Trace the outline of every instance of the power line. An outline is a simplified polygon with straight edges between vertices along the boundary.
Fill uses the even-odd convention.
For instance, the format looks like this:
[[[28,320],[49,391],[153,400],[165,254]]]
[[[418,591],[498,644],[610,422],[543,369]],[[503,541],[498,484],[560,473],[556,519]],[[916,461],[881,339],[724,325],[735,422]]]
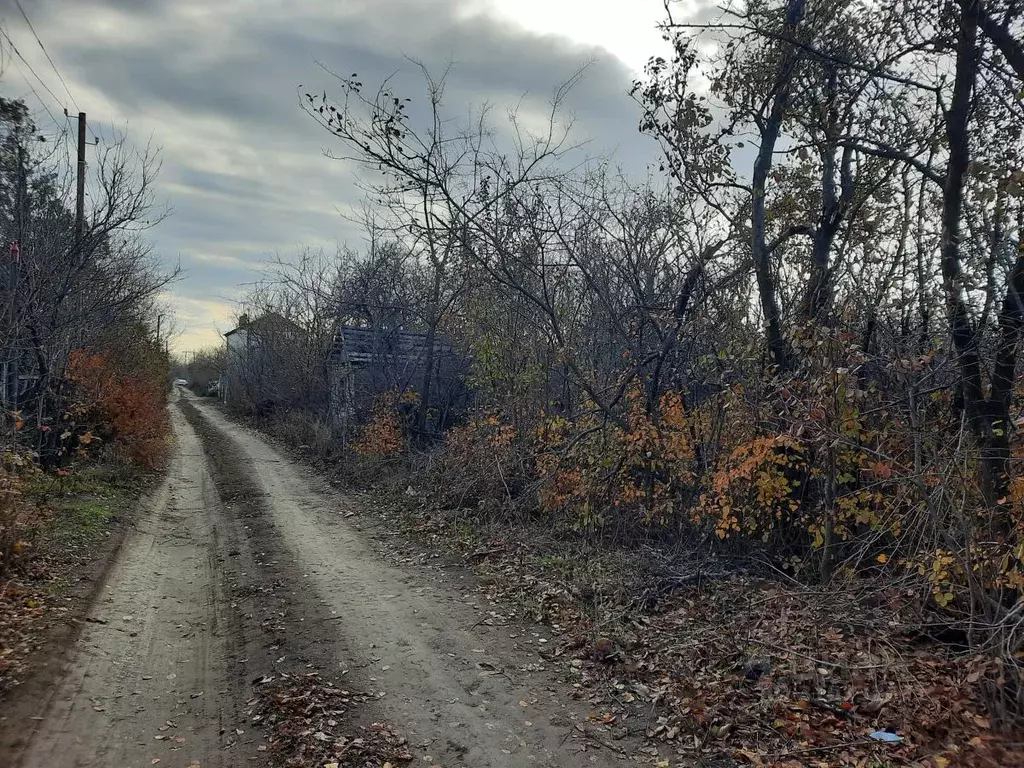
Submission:
[[[26,84],[49,116],[55,125],[60,126],[61,122],[53,113],[45,100],[41,97],[32,84],[32,82],[25,76],[23,72],[18,68]],[[65,111],[65,120],[68,119]]]
[[[50,65],[57,76],[72,102],[77,111],[81,111],[63,76],[62,76],[55,63],[49,54],[22,6],[20,0],[15,0],[17,7]]]
[[[51,90],[47,84],[38,74],[16,46],[5,28],[0,25],[0,36],[5,39],[18,58],[46,91],[63,109],[64,120],[59,120],[49,106],[47,100],[42,97],[34,86],[30,78],[26,76],[17,63],[14,65],[21,75],[23,80],[51,120],[59,134],[59,138],[67,139],[69,135],[70,116],[61,99]]]
[[[58,104],[63,106],[62,100],[53,92],[42,78],[40,78],[31,65],[20,52],[14,43],[7,31],[0,25],[0,33],[20,60],[22,61],[31,73],[47,92]],[[33,87],[32,91],[38,95]],[[66,114],[67,109],[63,107]]]

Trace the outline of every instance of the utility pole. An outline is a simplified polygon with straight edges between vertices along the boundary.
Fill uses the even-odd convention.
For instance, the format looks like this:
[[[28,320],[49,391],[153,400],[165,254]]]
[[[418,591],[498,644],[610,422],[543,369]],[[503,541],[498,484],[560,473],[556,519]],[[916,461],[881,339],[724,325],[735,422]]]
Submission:
[[[157,346],[159,349],[160,343],[160,337],[161,323],[163,314],[158,314],[157,318],[156,331],[156,336]]]
[[[76,231],[80,240],[84,235],[85,227],[84,205],[85,189],[86,161],[86,112],[78,112],[78,147],[77,180],[76,219]]]
[[[79,253],[75,257],[83,263],[86,255],[83,242],[85,231],[84,199],[85,195],[86,159],[86,112],[78,112],[77,176],[76,209],[75,231],[78,242]],[[73,304],[74,311],[79,314],[79,319],[77,336],[79,345],[82,344],[85,329],[82,316],[84,313],[85,297],[79,294]]]
[[[4,383],[5,401],[11,409],[17,409],[20,386],[20,364],[21,352],[19,334],[19,316],[20,248],[25,239],[28,223],[28,192],[26,160],[26,153],[23,141],[19,139],[17,150],[18,166],[16,228],[17,239],[10,245],[10,258],[8,278],[8,286],[10,294],[10,348],[6,368],[6,379]]]

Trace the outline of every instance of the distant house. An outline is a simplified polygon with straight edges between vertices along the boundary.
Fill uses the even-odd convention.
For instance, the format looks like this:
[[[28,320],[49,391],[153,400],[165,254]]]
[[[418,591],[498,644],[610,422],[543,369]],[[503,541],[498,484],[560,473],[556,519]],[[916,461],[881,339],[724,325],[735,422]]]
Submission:
[[[221,388],[221,398],[228,403],[248,406],[258,411],[262,411],[284,405],[298,405],[306,398],[310,380],[306,369],[309,357],[308,340],[301,327],[279,314],[271,312],[251,320],[246,314],[240,316],[238,326],[224,334],[226,346],[225,376]]]
[[[467,368],[465,358],[457,353],[448,341],[439,336],[435,337],[432,356],[427,355],[427,334],[397,330],[381,330],[351,326],[340,326],[336,332],[327,358],[327,373],[331,420],[336,434],[343,440],[347,439],[353,424],[364,423],[370,416],[375,398],[385,392],[414,390],[421,394],[426,377],[428,357],[432,357],[429,401],[427,412],[427,433],[435,434],[446,426],[456,412],[465,408],[469,399],[469,391],[462,380]]]

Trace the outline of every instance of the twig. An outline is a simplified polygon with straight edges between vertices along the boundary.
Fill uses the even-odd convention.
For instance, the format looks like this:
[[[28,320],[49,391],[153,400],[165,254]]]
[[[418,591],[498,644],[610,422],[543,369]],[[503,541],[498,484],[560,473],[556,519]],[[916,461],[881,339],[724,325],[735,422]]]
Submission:
[[[505,489],[507,498],[511,503],[512,499],[512,495],[507,483],[505,479],[501,468],[500,461],[497,455],[495,455],[495,460],[498,471],[499,476]]]
[[[591,731],[583,727],[577,726],[578,729],[588,738],[600,746],[620,755],[626,755],[625,751],[601,739]]]
[[[500,675],[504,677],[513,685],[516,685],[513,680],[504,670],[489,662],[481,662],[477,664],[477,668],[484,671],[484,674],[489,675]]]
[[[812,661],[821,666],[827,666],[852,670],[866,670],[884,668],[892,665],[886,663],[869,665],[853,665],[845,663],[840,663],[823,660],[814,657],[786,647],[779,646],[751,637],[747,637],[746,642],[754,643],[779,652],[793,654]]]
[[[466,555],[466,559],[477,559],[486,557],[490,555],[500,553],[504,551],[504,549],[500,547],[492,548],[480,550],[476,550]],[[401,535],[401,532],[396,532],[396,535]]]
[[[845,742],[833,745],[805,748],[790,751],[773,755],[773,758],[783,758],[797,755],[831,751],[845,748],[853,746],[868,745],[877,743],[871,740],[861,739],[855,741]]]

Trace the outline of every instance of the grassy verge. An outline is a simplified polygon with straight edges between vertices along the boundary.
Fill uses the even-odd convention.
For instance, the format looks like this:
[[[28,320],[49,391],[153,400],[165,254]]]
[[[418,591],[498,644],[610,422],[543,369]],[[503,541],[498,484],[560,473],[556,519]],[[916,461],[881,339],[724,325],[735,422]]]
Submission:
[[[24,549],[8,571],[0,577],[0,704],[26,683],[37,669],[51,664],[63,641],[72,636],[75,625],[86,610],[119,544],[122,531],[119,522],[130,514],[151,478],[131,470],[119,462],[101,462],[74,469],[65,476],[30,474],[21,490],[20,502],[33,510],[34,527],[25,533]]]
[[[44,555],[55,556],[72,551],[89,549],[110,533],[111,526],[135,503],[144,485],[141,478],[116,465],[103,464],[90,466],[65,477],[39,476],[26,488],[26,497],[50,511],[41,533],[41,549]]]

